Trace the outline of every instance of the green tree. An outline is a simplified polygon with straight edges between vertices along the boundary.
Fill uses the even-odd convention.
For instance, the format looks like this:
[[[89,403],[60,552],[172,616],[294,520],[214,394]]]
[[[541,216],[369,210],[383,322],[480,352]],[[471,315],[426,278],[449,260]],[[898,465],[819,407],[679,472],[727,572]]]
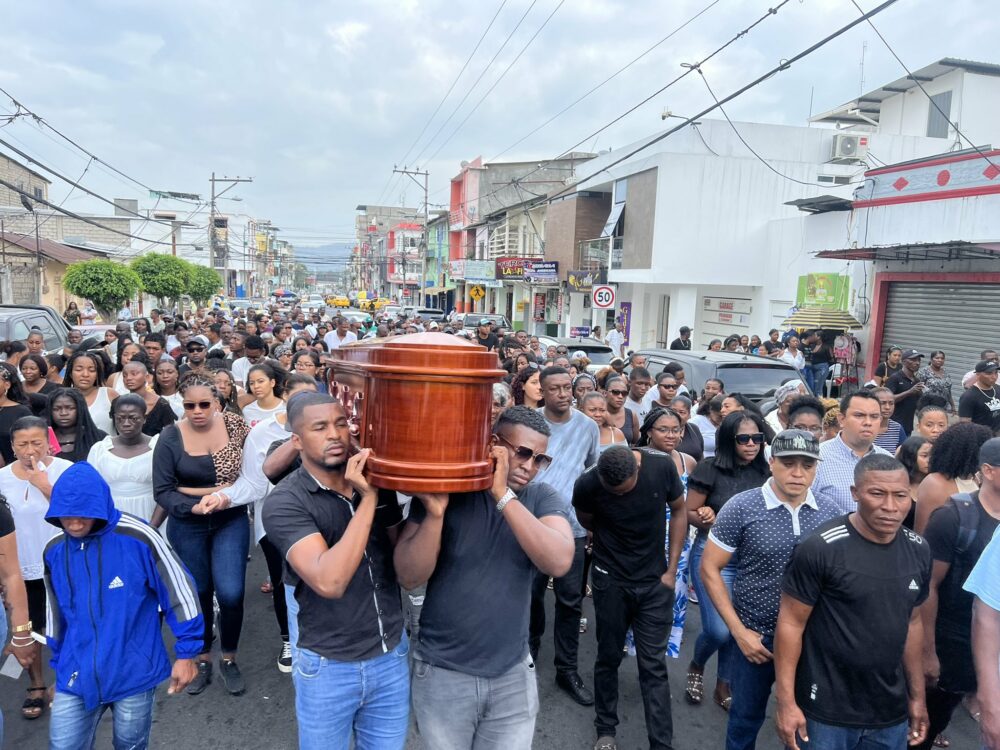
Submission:
[[[177,299],[188,290],[192,264],[177,256],[152,253],[148,253],[134,260],[130,267],[138,274],[145,292],[157,298],[158,305],[162,308],[166,306],[173,307]]]
[[[109,260],[94,259],[70,264],[63,279],[65,289],[76,296],[89,299],[104,319],[113,322],[116,318],[116,313],[123,303],[133,298],[143,286],[137,273],[129,266]]]
[[[189,280],[186,292],[198,305],[205,305],[214,295],[218,293],[222,284],[221,276],[213,269],[195,264],[191,264]]]
[[[298,291],[305,289],[306,285],[306,280],[309,274],[306,266],[300,263],[296,263],[293,267],[293,271],[292,275],[293,279],[293,288]]]

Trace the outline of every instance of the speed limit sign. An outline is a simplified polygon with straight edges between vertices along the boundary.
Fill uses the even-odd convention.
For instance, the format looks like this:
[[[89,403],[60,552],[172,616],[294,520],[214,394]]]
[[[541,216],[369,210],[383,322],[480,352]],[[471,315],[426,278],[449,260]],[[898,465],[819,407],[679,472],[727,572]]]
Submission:
[[[616,291],[614,286],[608,285],[594,285],[592,293],[592,299],[593,307],[600,309],[609,309],[614,307],[616,298]]]

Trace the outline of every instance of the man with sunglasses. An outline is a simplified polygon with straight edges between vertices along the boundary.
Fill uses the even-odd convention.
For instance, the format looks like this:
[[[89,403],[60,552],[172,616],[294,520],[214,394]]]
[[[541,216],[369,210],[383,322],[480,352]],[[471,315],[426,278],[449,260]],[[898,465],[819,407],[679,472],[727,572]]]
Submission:
[[[190,372],[203,372],[205,367],[208,344],[208,340],[205,336],[199,335],[193,337],[187,341],[185,348],[187,355],[185,359],[185,363],[179,366],[179,376],[183,376]]]
[[[730,663],[732,704],[729,713],[726,750],[749,750],[755,747],[757,735],[766,718],[766,709],[775,677],[772,649],[780,602],[782,574],[797,544],[821,524],[841,514],[836,503],[810,490],[820,458],[820,444],[817,436],[807,431],[791,429],[779,433],[772,442],[770,465],[772,476],[761,488],[742,492],[730,498],[719,511],[709,534],[700,569],[703,583],[718,613],[724,620],[739,648]],[[736,573],[730,593],[721,573],[734,558],[736,562]],[[763,435],[753,437],[763,442]]]
[[[586,531],[579,523],[572,506],[572,491],[577,478],[589,467],[596,464],[600,451],[600,429],[594,421],[572,406],[572,379],[566,368],[551,366],[540,371],[540,382],[545,406],[538,410],[543,417],[551,433],[548,443],[548,452],[552,457],[552,463],[539,474],[539,480],[550,484],[561,495],[573,534],[575,547],[572,566],[563,576],[554,576],[555,613],[553,629],[556,683],[581,705],[593,705],[593,695],[577,672]],[[536,660],[545,628],[545,599],[549,575],[541,572],[536,578],[532,592],[529,648]]]
[[[672,745],[672,722],[669,684],[665,656],[673,618],[673,602],[677,568],[687,531],[687,517],[684,511],[684,488],[671,457],[656,450],[633,450],[625,446],[612,446],[574,483],[573,504],[581,524],[594,533],[594,548],[591,578],[598,637],[598,650],[594,673],[597,742],[594,750],[616,750],[615,734],[618,723],[618,673],[628,628],[633,629],[649,746],[653,750],[668,750]],[[671,509],[668,562],[663,553],[663,541],[667,536],[665,506]]]
[[[538,707],[538,695],[533,662],[528,652],[528,608],[535,571],[558,577],[566,573],[573,562],[575,548],[564,502],[551,486],[533,480],[552,460],[547,453],[549,426],[541,414],[525,406],[514,406],[500,414],[493,435],[494,483],[489,490],[452,496],[417,493],[393,556],[399,582],[406,590],[427,584],[413,660],[412,704],[424,745],[435,748],[531,747]]]

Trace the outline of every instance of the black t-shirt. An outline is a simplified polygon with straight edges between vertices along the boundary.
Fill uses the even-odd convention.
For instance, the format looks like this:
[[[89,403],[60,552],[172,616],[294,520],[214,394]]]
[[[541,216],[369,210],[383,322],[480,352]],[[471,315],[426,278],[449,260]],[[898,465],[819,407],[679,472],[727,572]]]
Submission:
[[[771,354],[784,348],[780,342],[772,342],[770,339],[764,342],[763,341],[763,346],[767,353],[767,354]]]
[[[638,479],[634,488],[625,494],[617,495],[604,488],[593,465],[576,480],[573,492],[573,505],[576,510],[591,515],[594,538],[593,564],[609,572],[612,579],[635,584],[648,584],[660,579],[667,568],[664,546],[666,538],[666,506],[683,495],[684,489],[671,456],[651,449],[640,449],[641,460]]]
[[[418,656],[432,665],[479,677],[492,678],[508,672],[527,654],[531,588],[536,568],[521,547],[488,491],[452,495],[444,516],[440,548],[434,572],[427,584],[426,596],[420,618]],[[517,492],[518,499],[535,517],[558,516],[568,520],[564,501],[549,484],[533,482]],[[410,505],[409,521],[419,525],[426,519],[426,509],[416,498]]]
[[[872,729],[896,725],[908,718],[908,698],[902,660],[912,610],[927,598],[932,562],[929,546],[922,537],[902,527],[890,544],[878,544],[861,537],[845,514],[822,525],[796,547],[783,578],[782,592],[813,607],[805,628],[795,682],[796,702],[807,717],[829,725]]]
[[[989,391],[984,392],[978,386],[973,385],[962,394],[958,407],[959,417],[968,418],[974,423],[986,426],[996,434],[1000,431],[1000,390],[995,386]]]
[[[9,507],[6,502],[0,502],[0,539],[7,536],[15,531],[15,524]]]
[[[811,351],[811,360],[812,364],[820,364],[825,363],[832,364],[834,360],[832,348],[828,345],[824,345],[817,349]]]
[[[477,334],[474,340],[477,343],[485,347],[489,350],[492,351],[496,349],[498,342],[497,336],[491,332],[485,339],[480,337],[477,331]]]
[[[14,460],[14,455],[11,440],[10,429],[19,418],[26,416],[33,416],[30,407],[19,404],[15,404],[7,407],[0,408],[0,455],[3,459],[5,465],[11,464]]]
[[[989,515],[978,500],[979,491],[972,494],[977,513],[978,524],[975,536],[965,551],[959,554],[956,549],[960,528],[960,516],[956,505],[950,500],[933,512],[927,525],[924,535],[934,559],[949,564],[949,570],[938,589],[938,606],[935,632],[959,640],[965,643],[971,643],[971,620],[974,595],[961,587],[991,539],[998,525],[998,520]]]
[[[683,436],[681,440],[676,447],[677,452],[688,454],[697,462],[701,462],[704,457],[704,438],[698,426],[690,422],[685,425]]]
[[[173,410],[165,399],[159,398],[152,410],[147,413],[141,433],[152,436],[158,435],[166,426],[176,423],[177,419]]]
[[[886,362],[882,362],[876,367],[875,376],[884,378],[888,378],[895,374],[901,370],[901,365],[890,366]]]
[[[718,469],[716,465],[717,457],[713,456],[699,463],[691,474],[688,480],[688,487],[706,495],[705,505],[710,508],[717,514],[728,500],[740,492],[761,487],[771,475],[766,464],[762,470],[752,464],[740,465],[731,470]],[[699,530],[699,536],[706,536],[707,532]]]
[[[285,561],[284,580],[293,587],[298,605],[299,646],[333,660],[355,662],[383,655],[398,646],[402,632],[402,615],[400,595],[393,566],[392,549],[386,530],[403,520],[395,493],[379,493],[378,504],[363,558],[341,598],[332,599],[321,596],[303,581],[287,562],[288,552],[296,543],[313,534],[320,533],[329,548],[340,541],[353,516],[359,497],[347,498],[334,491],[321,488],[304,467],[300,468],[280,482],[268,496],[263,513],[263,522],[268,538],[279,550]]]
[[[908,434],[913,431],[915,413],[919,398],[916,394],[896,402],[892,418],[901,424],[904,430]],[[909,377],[905,370],[900,370],[889,378],[885,385],[892,393],[898,395],[911,389],[917,381]]]
[[[671,342],[670,347],[669,345],[670,350],[690,350],[691,346],[691,342],[690,339],[686,340],[686,341],[680,338],[677,338]]]

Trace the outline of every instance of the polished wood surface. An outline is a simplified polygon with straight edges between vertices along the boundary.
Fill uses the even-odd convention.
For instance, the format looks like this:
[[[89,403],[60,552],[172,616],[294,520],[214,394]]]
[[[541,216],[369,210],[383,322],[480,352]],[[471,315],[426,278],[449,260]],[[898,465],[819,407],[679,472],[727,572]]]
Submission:
[[[373,451],[367,463],[369,481],[380,488],[410,492],[463,492],[487,489],[492,483],[492,466],[489,455],[491,425],[492,385],[507,373],[498,368],[497,355],[470,341],[443,333],[424,333],[361,341],[332,351],[326,359],[330,392],[343,400],[346,389],[348,410],[355,412],[360,445]]]

